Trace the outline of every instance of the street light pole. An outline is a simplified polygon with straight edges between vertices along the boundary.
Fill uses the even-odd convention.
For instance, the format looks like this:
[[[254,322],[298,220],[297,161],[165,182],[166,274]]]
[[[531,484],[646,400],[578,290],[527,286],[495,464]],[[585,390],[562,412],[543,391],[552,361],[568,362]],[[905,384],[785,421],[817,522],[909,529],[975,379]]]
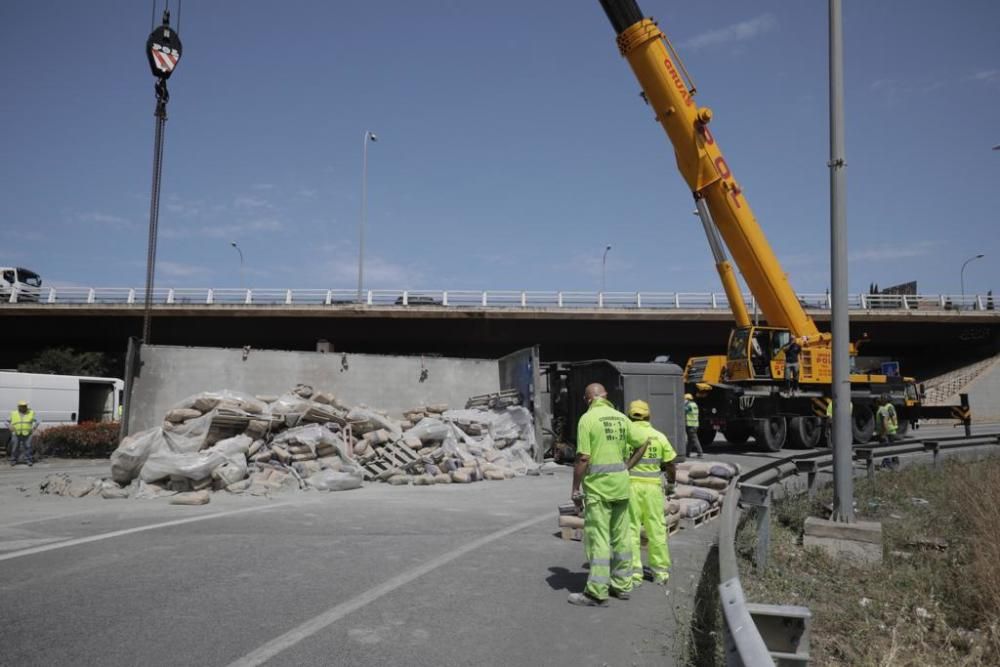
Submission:
[[[602,268],[601,291],[602,295],[605,291],[606,277],[606,261],[608,252],[612,249],[612,245],[607,245],[604,251],[602,259]]]
[[[365,231],[367,212],[367,154],[369,141],[373,142],[377,141],[377,137],[373,132],[366,130],[363,136],[363,154],[362,187],[361,215],[359,233],[359,255],[357,301],[360,305],[363,301],[364,250],[365,248]]]
[[[832,520],[852,524],[855,520],[853,505],[854,484],[853,479],[849,337],[847,237],[846,212],[846,166],[844,132],[843,79],[843,46],[841,0],[829,0],[829,103],[830,125],[830,199],[831,267],[832,398],[833,402],[831,443],[834,463],[834,503]]]
[[[238,245],[236,241],[232,241],[231,246],[236,249],[239,254],[240,262],[240,286],[241,290],[244,289],[244,257],[242,251]]]
[[[960,273],[960,277],[961,293],[962,301],[961,308],[964,309],[965,305],[964,272],[967,265],[971,262],[984,257],[984,254],[978,254],[974,256],[967,259],[962,265]]]

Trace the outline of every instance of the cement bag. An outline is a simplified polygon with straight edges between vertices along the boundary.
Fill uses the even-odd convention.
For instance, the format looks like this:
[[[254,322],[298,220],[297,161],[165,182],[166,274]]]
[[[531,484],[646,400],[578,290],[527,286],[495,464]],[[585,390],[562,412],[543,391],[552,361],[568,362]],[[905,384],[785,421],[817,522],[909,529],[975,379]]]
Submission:
[[[197,410],[189,408],[176,408],[168,411],[164,418],[166,422],[170,422],[172,424],[182,423],[188,420],[200,417],[203,414]]]
[[[729,483],[729,480],[713,476],[712,476],[702,478],[692,479],[691,483],[696,486],[710,488],[708,489],[722,490],[726,489]]]
[[[675,482],[678,484],[690,484],[690,478],[687,470],[678,469],[676,473]]]
[[[246,477],[247,469],[245,462],[241,465],[228,461],[212,470],[212,478],[218,480],[226,487],[241,481]]]
[[[136,477],[152,451],[163,445],[162,429],[154,428],[126,437],[110,456],[112,480],[120,484],[128,484]]]
[[[691,498],[682,498],[677,500],[680,510],[678,514],[682,517],[693,518],[697,517],[706,512],[710,509],[710,503],[704,500]]]
[[[688,476],[693,481],[695,479],[708,477],[711,473],[711,464],[703,462],[690,463],[692,464],[687,468]]]
[[[710,462],[710,475],[728,480],[737,475],[740,470],[738,465],[729,463],[719,462]]]
[[[381,429],[388,431],[392,436],[393,440],[402,435],[402,430],[397,422],[373,410],[363,407],[355,407],[349,411],[346,418],[351,425],[353,431],[359,435]]]
[[[169,431],[164,431],[163,436],[166,451],[177,453],[196,453],[206,446],[212,422],[215,412],[209,412],[202,416],[176,425]]]
[[[210,477],[214,469],[227,462],[226,456],[216,451],[207,451],[203,453],[176,453],[160,449],[150,454],[139,473],[140,479],[145,482],[153,482],[173,476],[193,480],[200,480]]]
[[[292,393],[287,393],[282,395],[275,401],[269,405],[271,413],[276,415],[303,414],[309,411],[314,405],[322,407],[326,407],[304,398]]]
[[[718,492],[710,488],[705,488],[697,486],[688,486],[680,485],[675,488],[675,495],[679,498],[692,498],[704,500],[709,502],[714,505],[720,500],[720,496]]]
[[[181,409],[193,409],[203,414],[219,408],[223,408],[242,411],[251,414],[262,414],[267,412],[267,405],[263,402],[250,395],[230,390],[220,390],[199,393],[185,398],[173,407],[174,410]]]
[[[670,515],[678,516],[680,512],[680,505],[678,501],[674,499],[665,500],[664,507],[665,514]]]
[[[442,441],[450,436],[454,439],[451,426],[437,419],[427,417],[422,419],[412,428],[407,431],[405,435],[419,438],[423,443],[431,442]]]
[[[360,488],[362,485],[362,476],[346,472],[325,469],[307,478],[306,482],[307,486],[323,491],[339,491]]]

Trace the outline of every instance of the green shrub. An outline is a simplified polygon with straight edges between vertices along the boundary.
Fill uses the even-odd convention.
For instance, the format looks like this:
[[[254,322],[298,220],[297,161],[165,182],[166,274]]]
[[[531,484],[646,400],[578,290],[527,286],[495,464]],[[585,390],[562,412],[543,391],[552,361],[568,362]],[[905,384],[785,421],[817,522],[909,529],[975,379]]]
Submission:
[[[35,450],[43,455],[73,458],[103,458],[109,456],[119,444],[120,427],[117,422],[85,422],[78,425],[55,426],[36,432],[33,444]]]

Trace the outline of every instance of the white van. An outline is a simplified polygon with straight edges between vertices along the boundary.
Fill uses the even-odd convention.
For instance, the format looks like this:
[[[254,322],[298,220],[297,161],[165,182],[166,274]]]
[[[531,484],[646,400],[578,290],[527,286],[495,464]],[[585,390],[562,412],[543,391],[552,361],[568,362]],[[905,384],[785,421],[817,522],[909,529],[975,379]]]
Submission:
[[[38,274],[22,267],[0,267],[0,301],[15,302],[36,302],[40,300],[42,280]]]
[[[7,443],[9,432],[5,423],[12,411],[17,410],[17,401],[26,400],[34,412],[40,428],[57,425],[76,424],[87,422],[117,421],[124,394],[124,381],[114,378],[88,377],[0,371],[0,443]]]

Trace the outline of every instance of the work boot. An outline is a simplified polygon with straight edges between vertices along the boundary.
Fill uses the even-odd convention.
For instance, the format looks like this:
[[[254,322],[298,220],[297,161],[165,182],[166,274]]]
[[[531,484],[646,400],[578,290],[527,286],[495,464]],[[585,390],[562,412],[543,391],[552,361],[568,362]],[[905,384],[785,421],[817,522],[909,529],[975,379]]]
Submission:
[[[599,600],[582,593],[571,593],[568,597],[568,601],[571,605],[590,607],[607,607],[608,605],[607,600]]]
[[[659,586],[664,586],[668,585],[669,579],[669,574],[661,577],[656,578],[654,583]]]
[[[630,599],[630,594],[628,591],[624,591],[617,589],[613,588],[609,588],[609,595],[618,599],[625,601]]]

